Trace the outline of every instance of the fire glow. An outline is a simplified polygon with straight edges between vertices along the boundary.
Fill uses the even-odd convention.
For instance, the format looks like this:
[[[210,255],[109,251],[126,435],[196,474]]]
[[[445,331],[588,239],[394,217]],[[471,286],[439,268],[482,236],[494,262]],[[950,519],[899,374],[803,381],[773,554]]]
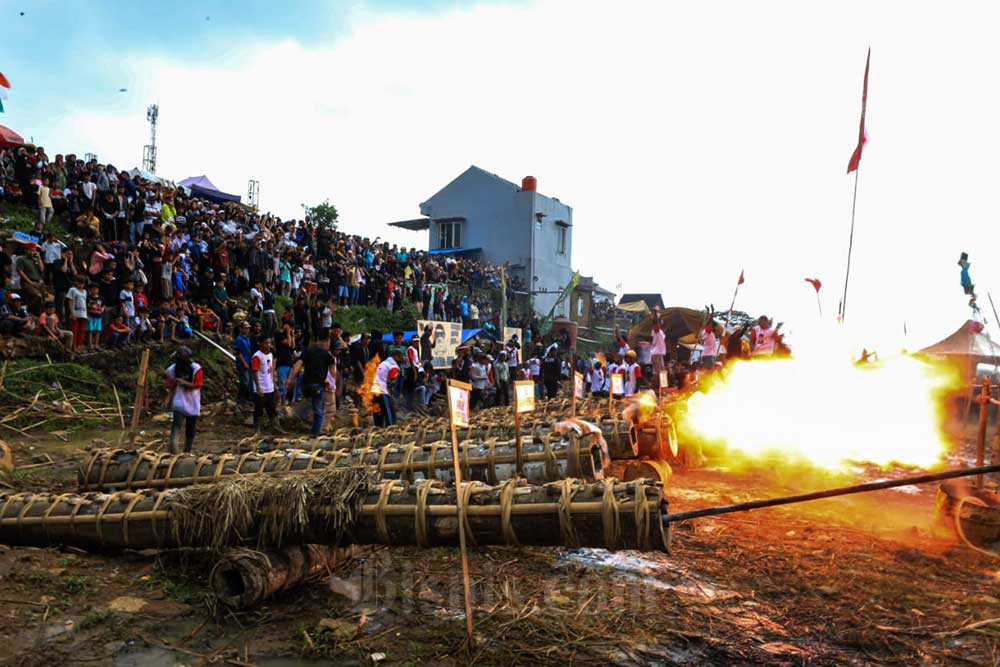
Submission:
[[[750,458],[805,463],[831,470],[843,470],[852,462],[866,462],[885,467],[892,463],[930,468],[940,464],[949,444],[942,431],[945,393],[956,381],[954,373],[907,356],[896,357],[871,365],[856,365],[847,359],[817,355],[804,358],[757,360],[736,363],[723,374],[714,377],[688,400],[688,412],[685,422],[687,437],[700,437],[708,447],[720,443]]]

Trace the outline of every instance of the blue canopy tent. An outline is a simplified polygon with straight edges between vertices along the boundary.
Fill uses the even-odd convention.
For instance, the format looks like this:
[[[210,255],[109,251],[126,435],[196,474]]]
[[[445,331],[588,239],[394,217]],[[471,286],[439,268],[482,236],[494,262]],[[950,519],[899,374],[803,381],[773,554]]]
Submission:
[[[233,202],[240,203],[241,199],[239,195],[228,194],[221,191],[204,175],[186,178],[178,183],[179,186],[190,189],[195,196],[218,203]]]

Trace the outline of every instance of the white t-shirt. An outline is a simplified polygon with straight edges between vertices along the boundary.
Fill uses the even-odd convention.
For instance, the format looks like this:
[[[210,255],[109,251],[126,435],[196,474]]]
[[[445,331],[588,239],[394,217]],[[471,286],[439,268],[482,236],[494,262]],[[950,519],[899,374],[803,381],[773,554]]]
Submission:
[[[481,363],[477,362],[472,365],[470,374],[472,389],[485,389],[488,381],[488,371],[486,366]]]
[[[763,329],[758,325],[753,328],[755,336],[755,346],[752,352],[753,355],[766,355],[773,354],[776,340],[776,332],[773,328]]]
[[[666,354],[666,343],[665,334],[662,329],[652,331],[652,343],[650,349],[650,355],[660,355],[662,356]]]
[[[702,334],[702,344],[703,346],[702,357],[713,357],[717,355],[718,351],[718,341],[713,331]]]
[[[273,371],[273,354],[258,350],[251,359],[251,368],[256,375],[258,389],[261,394],[268,394],[274,392]]]
[[[192,361],[193,375],[192,381],[196,386],[192,388],[177,386],[174,392],[172,410],[186,416],[200,416],[200,408],[201,389],[203,382],[203,373],[200,365]],[[166,375],[172,384],[174,378],[175,364],[167,368]]]
[[[607,366],[607,370],[605,374],[604,390],[611,392],[611,376],[620,372],[620,366],[616,363],[612,363]]]
[[[536,357],[534,357],[529,360],[529,364],[530,372],[532,378],[536,378],[540,375],[541,369],[541,361]]]
[[[379,390],[383,394],[390,394],[389,381],[398,377],[399,367],[395,360],[391,356],[379,364],[376,370],[375,383]]]
[[[91,181],[87,182],[80,183],[80,188],[86,199],[93,199],[95,195],[97,188],[96,184]]]
[[[604,369],[593,369],[591,372],[591,392],[598,392],[603,390],[605,380],[604,375]]]
[[[130,291],[124,289],[120,291],[119,299],[122,310],[123,316],[127,320],[135,316],[135,311],[133,293]]]
[[[74,286],[67,291],[67,299],[70,300],[70,308],[72,317],[77,318],[87,318],[87,311],[86,307],[87,295],[86,291]]]
[[[508,366],[513,367],[517,366],[519,363],[519,348],[512,346],[507,346]]]
[[[639,378],[641,375],[641,371],[638,363],[634,363],[624,365],[624,391],[626,396],[630,396],[636,394],[638,376]]]

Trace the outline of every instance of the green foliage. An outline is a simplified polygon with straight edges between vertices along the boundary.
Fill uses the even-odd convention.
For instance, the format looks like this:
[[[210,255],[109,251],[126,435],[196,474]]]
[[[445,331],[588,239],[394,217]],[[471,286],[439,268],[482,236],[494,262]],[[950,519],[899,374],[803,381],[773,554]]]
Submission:
[[[338,309],[334,318],[350,335],[377,330],[383,333],[389,333],[395,330],[407,331],[416,329],[417,313],[416,309],[411,302],[404,302],[401,307],[395,312],[373,306],[355,306]]]
[[[185,576],[175,573],[168,575],[162,568],[158,568],[144,581],[151,589],[159,589],[170,599],[186,604],[193,604],[203,601],[206,595],[198,586]]]
[[[70,595],[76,595],[89,592],[95,589],[95,581],[94,577],[82,575],[73,575],[66,578],[64,582],[65,591]]]
[[[38,218],[37,209],[18,203],[13,204],[0,201],[0,229],[15,231],[30,232]],[[46,233],[50,232],[58,236],[64,236],[68,231],[59,220],[60,216],[56,216],[42,228]]]
[[[319,204],[306,208],[306,215],[308,219],[315,223],[321,228],[337,229],[338,213],[336,207],[330,203],[328,199]]]
[[[291,297],[278,294],[274,294],[275,308],[275,312],[279,322],[284,313],[290,311],[293,307],[294,302]]]
[[[109,620],[113,617],[113,612],[107,609],[94,609],[83,616],[78,626],[80,630],[84,630],[92,628],[102,624]]]

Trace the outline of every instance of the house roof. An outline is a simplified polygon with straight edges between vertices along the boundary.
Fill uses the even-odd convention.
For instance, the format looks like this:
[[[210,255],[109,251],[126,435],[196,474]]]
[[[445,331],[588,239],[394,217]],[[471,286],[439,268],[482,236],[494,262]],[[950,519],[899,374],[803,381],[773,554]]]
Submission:
[[[431,222],[464,222],[467,218],[458,216],[460,217],[421,218],[388,223],[387,225],[415,231],[428,230]]]
[[[619,301],[619,305],[641,301],[644,301],[651,311],[658,306],[662,309],[666,307],[659,293],[630,293],[623,295]]]

